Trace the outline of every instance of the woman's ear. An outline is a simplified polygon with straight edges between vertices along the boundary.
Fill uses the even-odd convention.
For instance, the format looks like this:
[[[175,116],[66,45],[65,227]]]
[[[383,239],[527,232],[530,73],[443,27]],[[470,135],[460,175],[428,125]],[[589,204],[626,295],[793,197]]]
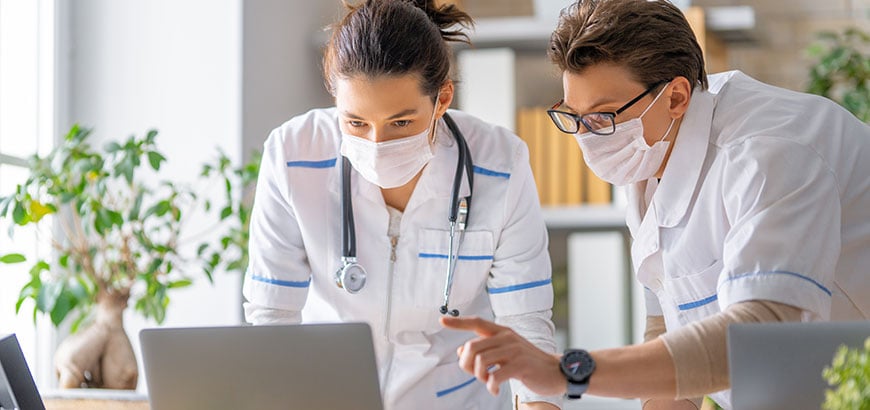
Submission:
[[[688,79],[679,75],[671,81],[670,88],[668,95],[670,102],[669,112],[671,117],[675,119],[681,118],[684,115],[688,108],[692,92],[692,88]]]
[[[438,99],[438,106],[436,112],[436,118],[441,118],[450,106],[452,102],[454,95],[454,84],[451,80],[447,80],[441,88],[439,92]]]

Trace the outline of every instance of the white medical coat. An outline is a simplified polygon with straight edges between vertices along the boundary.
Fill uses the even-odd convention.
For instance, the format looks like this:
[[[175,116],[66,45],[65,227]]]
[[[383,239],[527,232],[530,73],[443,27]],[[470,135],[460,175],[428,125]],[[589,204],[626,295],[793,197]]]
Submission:
[[[804,320],[868,319],[870,312],[870,128],[841,107],[821,97],[793,92],[764,84],[736,71],[709,76],[710,90],[695,90],[662,178],[647,209],[643,208],[646,181],[629,187],[627,223],[634,240],[631,250],[635,273],[646,290],[648,315],[664,315],[668,332],[714,314],[732,304],[750,300],[770,300],[804,309]],[[729,406],[730,396],[728,390],[713,397],[723,406]]]
[[[367,285],[356,295],[336,287],[334,276],[341,263],[340,186],[340,131],[336,109],[317,109],[294,118],[272,132],[265,144],[250,230],[250,263],[243,290],[249,302],[267,308],[302,312],[304,322],[366,322],[372,326],[382,392],[386,408],[496,408],[504,403],[491,396],[482,384],[458,368],[456,349],[474,334],[444,329],[439,323],[447,261],[449,205],[458,155],[456,142],[443,121],[439,121],[433,160],[426,166],[405,209],[392,265],[393,248],[387,233],[389,217],[380,189],[353,171],[351,177],[358,261],[367,271]],[[449,305],[462,313],[489,319],[552,309],[551,267],[547,249],[548,241],[524,142],[510,132],[451,109],[450,113],[467,140],[474,164],[474,184],[467,230],[458,252],[458,261]],[[336,370],[336,394],[341,394],[341,376]],[[523,336],[552,340],[551,333]],[[468,195],[468,183],[463,181],[460,196]]]

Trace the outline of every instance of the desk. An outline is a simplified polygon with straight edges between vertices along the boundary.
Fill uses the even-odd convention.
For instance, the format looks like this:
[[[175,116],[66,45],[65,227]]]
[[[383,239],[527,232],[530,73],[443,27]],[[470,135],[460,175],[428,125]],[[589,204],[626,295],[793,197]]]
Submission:
[[[132,391],[97,389],[65,389],[49,391],[42,394],[43,401],[47,410],[151,410],[146,395]]]

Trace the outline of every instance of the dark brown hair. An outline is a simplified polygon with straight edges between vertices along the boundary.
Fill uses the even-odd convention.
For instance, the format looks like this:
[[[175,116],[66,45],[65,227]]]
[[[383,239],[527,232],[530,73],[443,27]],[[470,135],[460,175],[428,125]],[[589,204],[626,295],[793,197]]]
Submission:
[[[472,24],[472,18],[452,5],[435,6],[434,0],[367,0],[358,5],[344,4],[350,10],[339,23],[333,26],[332,35],[324,53],[323,62],[324,79],[329,92],[334,95],[335,79],[362,75],[369,77],[415,74],[420,75],[422,92],[434,98],[441,86],[448,80],[452,56],[447,41],[468,41],[467,36],[456,25],[468,27]]]
[[[691,28],[682,12],[667,0],[579,0],[562,11],[557,28],[551,35],[549,51],[550,60],[564,72],[580,73],[588,67],[601,63],[612,63],[624,67],[635,76],[635,80],[648,86],[680,76],[687,78],[693,88],[699,84],[704,90],[708,86],[702,51]]]

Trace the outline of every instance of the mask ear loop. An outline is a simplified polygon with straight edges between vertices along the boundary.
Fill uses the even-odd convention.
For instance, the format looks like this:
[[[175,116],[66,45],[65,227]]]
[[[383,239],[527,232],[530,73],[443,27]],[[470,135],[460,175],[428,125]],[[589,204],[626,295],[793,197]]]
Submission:
[[[651,108],[658,100],[662,96],[664,91],[671,82],[667,82],[664,86],[644,111],[640,114],[638,118],[641,119]],[[672,120],[668,128],[662,137],[658,142],[661,142],[665,140],[672,129],[672,128],[675,123],[675,119]]]
[[[432,145],[436,144],[437,138],[437,120],[436,115],[439,103],[440,95],[440,91],[436,95],[431,123],[432,135],[430,140]]]

